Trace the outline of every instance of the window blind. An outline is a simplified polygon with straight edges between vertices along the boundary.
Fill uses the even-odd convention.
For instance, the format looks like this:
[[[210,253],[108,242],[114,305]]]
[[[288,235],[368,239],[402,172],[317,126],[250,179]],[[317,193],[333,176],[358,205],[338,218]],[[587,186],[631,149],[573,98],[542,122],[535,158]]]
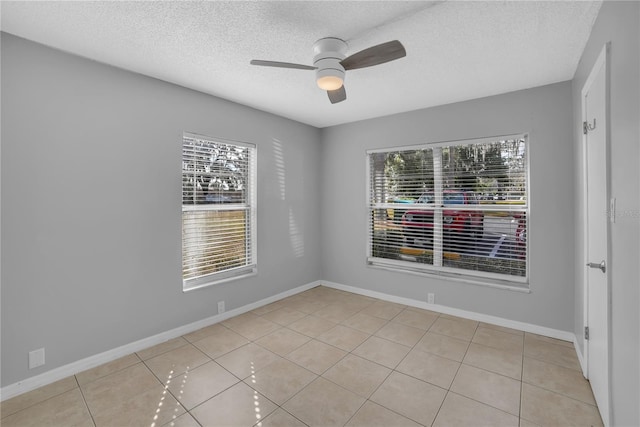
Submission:
[[[368,262],[375,265],[453,277],[473,276],[487,282],[515,282],[517,287],[526,285],[528,250],[527,236],[529,207],[528,184],[527,134],[513,136],[460,141],[368,151],[368,190],[369,229]]]
[[[256,149],[254,145],[211,138],[185,133],[183,137],[182,160],[182,262],[183,288],[187,290],[230,279],[238,276],[252,273],[256,268],[255,167]]]

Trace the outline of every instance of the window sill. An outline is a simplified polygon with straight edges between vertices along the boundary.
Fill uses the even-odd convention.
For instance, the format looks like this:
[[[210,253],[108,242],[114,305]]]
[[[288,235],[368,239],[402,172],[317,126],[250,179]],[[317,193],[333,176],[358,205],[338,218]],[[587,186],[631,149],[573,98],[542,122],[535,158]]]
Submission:
[[[451,281],[494,288],[523,293],[531,293],[527,277],[520,280],[512,280],[501,278],[478,276],[467,274],[450,272],[443,270],[433,270],[426,268],[419,268],[411,264],[407,265],[400,261],[388,261],[378,258],[368,258],[367,263],[369,267],[381,269],[398,273],[406,273],[419,276]]]
[[[206,288],[212,286],[257,275],[257,266],[251,266],[230,272],[221,273],[220,275],[216,274],[208,276],[208,277],[183,281],[183,293]]]

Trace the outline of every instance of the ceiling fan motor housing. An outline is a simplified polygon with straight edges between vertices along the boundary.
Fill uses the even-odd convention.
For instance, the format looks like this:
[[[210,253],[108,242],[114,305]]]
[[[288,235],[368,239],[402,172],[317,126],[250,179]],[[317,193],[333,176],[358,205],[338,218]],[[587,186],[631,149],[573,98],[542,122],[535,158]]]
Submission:
[[[314,56],[314,66],[317,67],[316,74],[316,79],[319,85],[321,81],[327,78],[339,79],[340,81],[339,86],[332,89],[338,89],[341,87],[345,77],[345,69],[340,63],[346,56],[347,45],[345,41],[337,38],[330,37],[318,40],[313,46]]]

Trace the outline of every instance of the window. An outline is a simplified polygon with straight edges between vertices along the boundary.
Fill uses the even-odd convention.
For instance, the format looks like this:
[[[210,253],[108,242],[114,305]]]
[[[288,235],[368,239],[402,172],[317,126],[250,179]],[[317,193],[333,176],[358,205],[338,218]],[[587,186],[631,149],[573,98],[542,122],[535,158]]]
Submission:
[[[527,217],[529,212],[527,134],[513,136],[428,144],[417,146],[368,151],[368,198],[369,220],[368,263],[375,266],[463,279],[492,285],[512,287],[527,287],[528,273]]]
[[[211,138],[185,133],[183,137],[182,164],[182,270],[184,290],[194,289],[254,273],[256,268],[256,224],[255,167],[256,149],[254,145]]]

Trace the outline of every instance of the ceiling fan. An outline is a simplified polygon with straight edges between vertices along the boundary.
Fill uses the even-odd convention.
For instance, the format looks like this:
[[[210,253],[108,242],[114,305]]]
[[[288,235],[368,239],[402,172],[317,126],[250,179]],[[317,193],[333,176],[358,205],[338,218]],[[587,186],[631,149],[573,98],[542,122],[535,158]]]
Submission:
[[[333,37],[328,37],[319,40],[313,44],[313,66],[283,62],[260,60],[250,60],[251,65],[307,70],[316,70],[316,83],[321,89],[326,90],[332,104],[344,101],[347,95],[344,86],[345,71],[368,67],[392,61],[406,56],[406,51],[403,45],[396,40],[373,46],[346,57],[347,43],[343,40]]]

